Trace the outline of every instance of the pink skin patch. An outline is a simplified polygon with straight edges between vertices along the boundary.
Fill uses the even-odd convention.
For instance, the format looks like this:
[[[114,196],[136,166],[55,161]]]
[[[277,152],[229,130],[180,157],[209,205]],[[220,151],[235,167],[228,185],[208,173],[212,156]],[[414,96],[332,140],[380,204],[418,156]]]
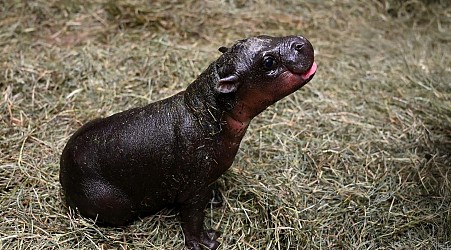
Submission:
[[[308,71],[302,74],[296,74],[289,71],[286,71],[281,74],[276,82],[278,86],[274,88],[274,85],[270,86],[270,91],[267,89],[260,92],[254,92],[241,95],[233,111],[229,115],[225,116],[225,119],[230,132],[229,136],[232,138],[240,138],[245,132],[252,118],[272,104],[276,102],[289,94],[293,93],[307,83],[307,80],[311,78],[317,71],[317,65],[314,61],[312,65]],[[238,146],[239,145],[239,141],[234,143]]]
[[[311,67],[308,71],[308,72],[305,73],[300,76],[305,80],[309,79],[316,71],[317,69],[317,65],[314,61]]]

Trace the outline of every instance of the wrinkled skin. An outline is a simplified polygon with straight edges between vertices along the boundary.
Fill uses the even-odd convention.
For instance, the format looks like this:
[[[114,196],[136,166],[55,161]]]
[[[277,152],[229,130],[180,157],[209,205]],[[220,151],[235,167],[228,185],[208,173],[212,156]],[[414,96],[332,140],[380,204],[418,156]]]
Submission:
[[[186,90],[166,99],[138,108],[125,111],[103,119],[94,120],[84,125],[71,137],[63,151],[60,163],[60,180],[68,206],[76,210],[83,215],[109,225],[125,225],[140,215],[153,213],[167,206],[174,205],[179,208],[185,240],[185,244],[188,249],[201,249],[201,244],[208,249],[216,249],[219,244],[217,240],[218,232],[203,229],[204,209],[211,195],[211,184],[216,180],[231,166],[242,138],[252,118],[277,101],[300,88],[312,78],[316,70],[312,46],[305,38],[296,36],[280,37],[261,36],[240,41],[230,48],[220,47],[223,54],[204,71]]]

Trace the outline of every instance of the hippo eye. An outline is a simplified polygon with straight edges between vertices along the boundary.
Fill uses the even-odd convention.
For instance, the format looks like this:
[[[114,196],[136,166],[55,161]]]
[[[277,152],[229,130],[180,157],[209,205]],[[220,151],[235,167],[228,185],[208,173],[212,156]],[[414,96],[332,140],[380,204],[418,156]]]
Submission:
[[[269,70],[270,69],[272,69],[275,65],[276,64],[275,59],[271,56],[266,56],[268,57],[264,58],[264,67]]]

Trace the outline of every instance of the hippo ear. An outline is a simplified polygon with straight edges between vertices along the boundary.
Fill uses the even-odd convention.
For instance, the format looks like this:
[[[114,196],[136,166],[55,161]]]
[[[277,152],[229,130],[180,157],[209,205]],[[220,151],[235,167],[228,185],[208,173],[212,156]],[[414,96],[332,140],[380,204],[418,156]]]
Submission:
[[[228,48],[223,46],[218,49],[221,53],[224,53],[228,51]]]
[[[235,75],[229,75],[229,76],[219,79],[219,80],[216,84],[215,88],[218,92],[226,94],[229,93],[235,92],[237,89],[239,84],[237,80],[238,80],[238,77]]]

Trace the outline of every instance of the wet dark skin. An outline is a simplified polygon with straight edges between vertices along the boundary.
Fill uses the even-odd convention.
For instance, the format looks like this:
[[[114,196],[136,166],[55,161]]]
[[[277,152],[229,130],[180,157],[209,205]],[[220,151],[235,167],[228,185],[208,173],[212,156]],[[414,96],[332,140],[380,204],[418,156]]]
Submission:
[[[223,47],[219,49],[223,54],[206,69],[186,90],[166,99],[138,108],[125,111],[106,118],[93,120],[82,127],[71,137],[63,151],[60,163],[60,180],[68,206],[85,216],[93,218],[102,223],[117,226],[124,225],[141,215],[153,213],[167,206],[176,206],[179,210],[187,249],[218,249],[217,232],[203,229],[204,209],[211,196],[211,185],[231,166],[241,141],[252,118],[274,103],[297,90],[311,80],[316,70],[313,47],[305,38],[298,36],[276,37],[260,36],[242,40],[229,48]]]

